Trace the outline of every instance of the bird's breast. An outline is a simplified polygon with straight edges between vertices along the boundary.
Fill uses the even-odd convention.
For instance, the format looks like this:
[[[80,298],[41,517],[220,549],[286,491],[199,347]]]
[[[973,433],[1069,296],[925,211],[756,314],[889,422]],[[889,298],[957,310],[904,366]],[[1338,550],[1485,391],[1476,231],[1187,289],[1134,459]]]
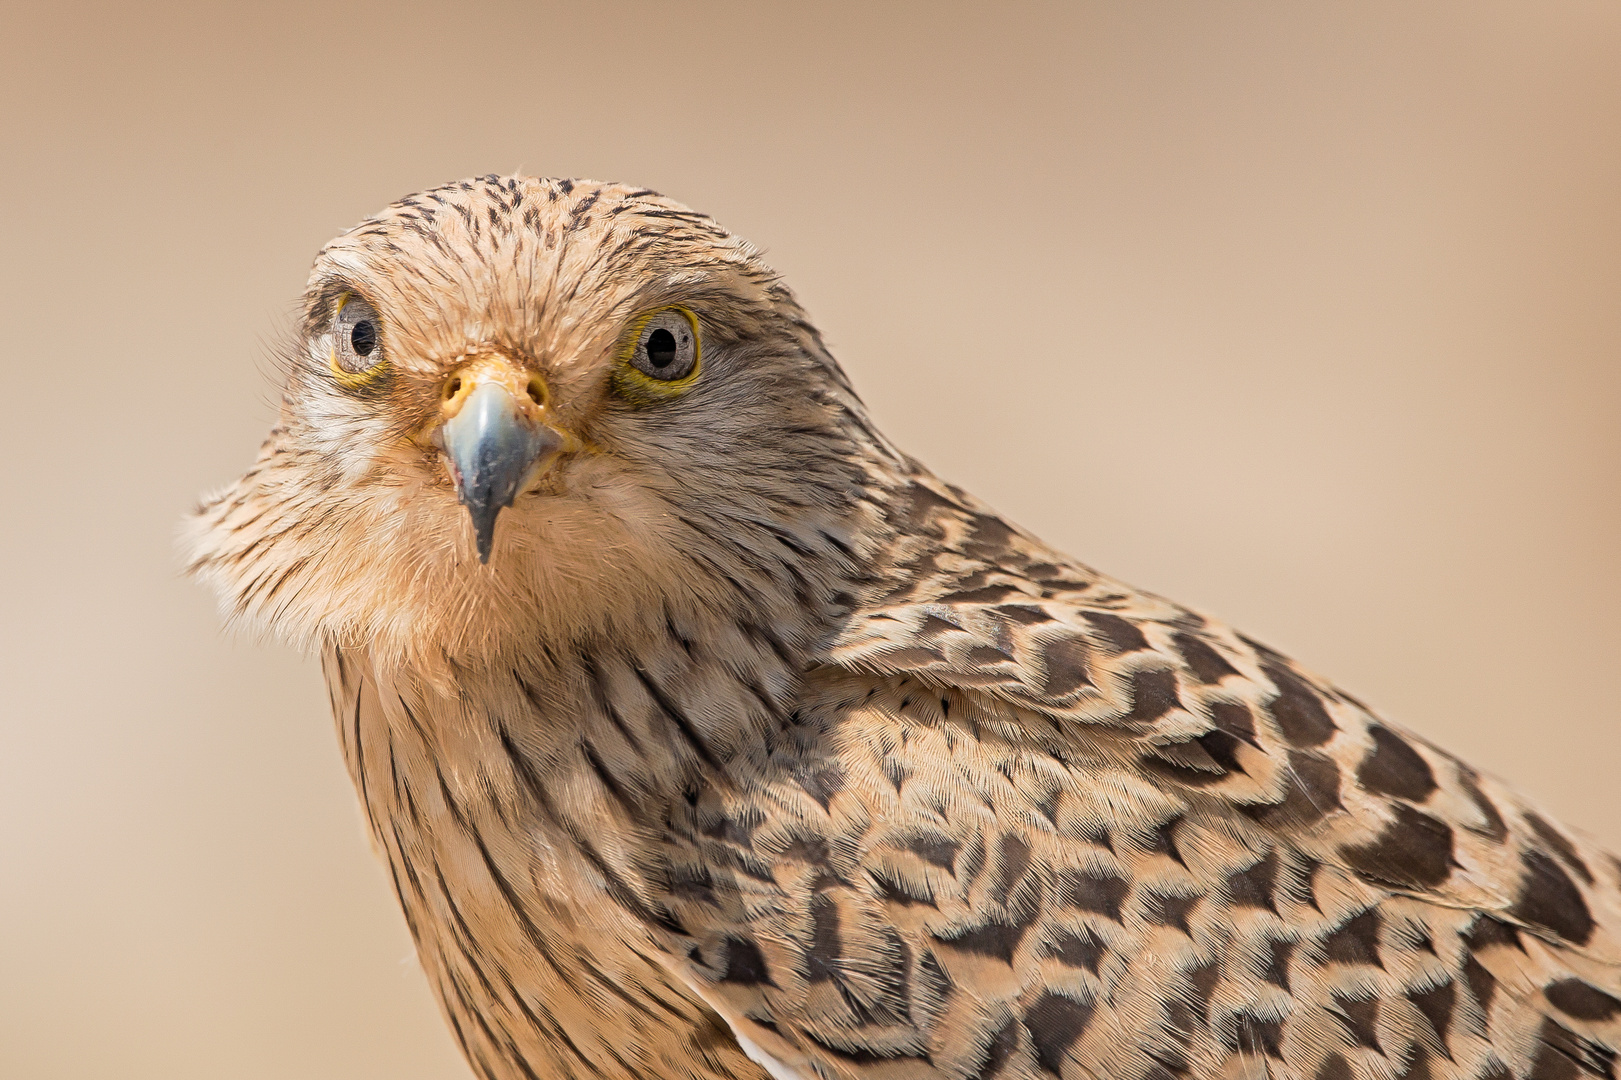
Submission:
[[[603,793],[604,779],[571,741],[545,732],[572,730],[557,716],[538,726],[530,695],[555,707],[569,698],[559,687],[461,686],[455,696],[414,694],[373,670],[363,657],[332,651],[326,665],[342,745],[379,853],[386,860],[424,969],[471,1061],[488,1063],[490,1075],[763,1077],[762,1068],[747,1059],[707,1007],[669,975],[637,910],[654,855],[647,832],[626,829],[625,808]]]

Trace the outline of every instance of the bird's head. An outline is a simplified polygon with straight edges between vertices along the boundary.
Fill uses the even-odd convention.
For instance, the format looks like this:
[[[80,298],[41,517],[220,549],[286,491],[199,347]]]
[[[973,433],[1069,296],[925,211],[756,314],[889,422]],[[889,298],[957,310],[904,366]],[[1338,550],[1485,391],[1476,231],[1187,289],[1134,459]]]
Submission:
[[[704,216],[646,190],[578,181],[485,177],[409,196],[330,243],[315,260],[289,361],[280,419],[255,466],[232,487],[203,503],[189,529],[193,570],[215,583],[233,616],[257,621],[306,646],[334,640],[402,659],[495,660],[535,642],[725,614],[727,606],[748,607],[794,636],[813,632],[806,621],[844,590],[882,518],[880,490],[897,460],[869,428],[859,402],[791,295],[750,246]]]

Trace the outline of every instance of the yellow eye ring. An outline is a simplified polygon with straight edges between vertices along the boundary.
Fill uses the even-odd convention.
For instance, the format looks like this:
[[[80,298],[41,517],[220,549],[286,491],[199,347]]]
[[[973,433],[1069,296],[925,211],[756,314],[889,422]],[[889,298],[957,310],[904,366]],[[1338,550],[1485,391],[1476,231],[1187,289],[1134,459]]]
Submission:
[[[334,378],[344,389],[353,391],[365,388],[376,380],[389,366],[386,357],[379,352],[377,361],[359,370],[351,370],[340,363],[340,336],[350,332],[344,321],[344,308],[355,298],[353,293],[345,292],[339,296],[333,314],[332,346],[329,356],[329,369]],[[359,300],[357,306],[362,305],[366,308],[362,318],[376,324],[371,334],[372,348],[367,353],[381,349],[381,319],[377,312],[365,300]]]
[[[695,384],[702,372],[701,337],[697,316],[683,305],[666,305],[640,314],[628,327],[619,350],[613,376],[613,385],[618,394],[635,406],[648,406],[680,396]],[[676,378],[657,378],[646,370],[649,342],[645,340],[665,327],[648,328],[656,321],[671,324],[671,315],[680,317],[671,328],[676,333],[666,338],[673,348],[666,363],[685,364],[684,351],[690,347],[690,369]]]

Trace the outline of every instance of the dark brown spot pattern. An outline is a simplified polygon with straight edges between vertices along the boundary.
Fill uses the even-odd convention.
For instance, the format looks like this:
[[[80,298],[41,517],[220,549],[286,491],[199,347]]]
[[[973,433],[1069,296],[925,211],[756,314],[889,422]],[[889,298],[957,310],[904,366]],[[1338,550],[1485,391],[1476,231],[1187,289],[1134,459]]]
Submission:
[[[1383,967],[1380,957],[1380,933],[1381,921],[1377,911],[1370,910],[1350,918],[1326,937],[1323,942],[1324,953],[1329,960],[1344,964],[1367,964],[1377,967]]]
[[[1265,666],[1264,671],[1276,688],[1277,694],[1267,708],[1285,738],[1293,745],[1299,747],[1311,747],[1320,745],[1331,738],[1336,730],[1320,696],[1304,679],[1287,669],[1274,664]]]
[[[1040,1068],[1056,1076],[1062,1075],[1064,1062],[1069,1050],[1085,1032],[1094,1010],[1093,1006],[1056,993],[1047,993],[1040,998],[1025,1012],[1024,1023],[1030,1034]]]
[[[1554,853],[1564,865],[1588,885],[1594,884],[1595,879],[1590,869],[1577,853],[1573,844],[1566,836],[1539,815],[1528,811],[1523,816],[1541,843]]]
[[[1092,685],[1088,651],[1084,644],[1077,639],[1065,638],[1049,643],[1043,647],[1040,654],[1044,674],[1041,689],[1044,694],[1054,697],[1061,697]]]
[[[1550,1004],[1567,1015],[1580,1020],[1595,1022],[1609,1021],[1621,1014],[1621,999],[1579,979],[1567,978],[1551,984],[1543,990]]]
[[[1518,898],[1509,913],[1526,923],[1552,932],[1577,945],[1585,944],[1591,938],[1595,923],[1580,890],[1555,861],[1540,851],[1530,850],[1521,857],[1524,873]]]
[[[1217,683],[1227,676],[1239,673],[1207,640],[1187,633],[1177,633],[1173,639],[1174,645],[1189,669],[1201,683],[1210,684]]]
[[[1274,893],[1278,867],[1277,852],[1271,852],[1250,867],[1230,875],[1226,882],[1226,892],[1234,905],[1254,907],[1278,913]]]
[[[1369,735],[1373,742],[1373,748],[1364,759],[1357,773],[1358,782],[1367,790],[1380,794],[1421,802],[1437,789],[1437,784],[1432,770],[1424,758],[1399,736],[1381,725],[1369,728]]]
[[[1450,827],[1435,817],[1398,802],[1392,806],[1393,816],[1386,828],[1371,843],[1341,848],[1341,854],[1347,864],[1369,879],[1406,887],[1433,887],[1446,880],[1453,867],[1453,835]]]
[[[1344,1027],[1358,1045],[1377,1051],[1381,1050],[1378,1038],[1378,1024],[1380,1008],[1380,999],[1373,997],[1353,997],[1334,993],[1333,1006]]]
[[[1111,613],[1093,611],[1084,613],[1084,617],[1098,637],[1117,653],[1130,653],[1148,648],[1148,641],[1137,626]]]

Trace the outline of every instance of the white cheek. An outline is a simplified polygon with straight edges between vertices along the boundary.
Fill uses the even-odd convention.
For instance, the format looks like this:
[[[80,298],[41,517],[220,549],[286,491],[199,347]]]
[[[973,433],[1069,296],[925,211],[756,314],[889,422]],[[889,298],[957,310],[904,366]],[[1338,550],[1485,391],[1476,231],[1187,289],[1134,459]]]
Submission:
[[[372,403],[350,397],[333,387],[305,405],[306,426],[300,441],[337,472],[340,483],[357,485],[381,467],[397,467],[399,434],[396,425]]]
[[[332,459],[336,463],[345,482],[357,484],[375,473],[378,467],[399,468],[392,454],[385,463],[384,452],[390,441],[398,437],[390,429],[390,425],[380,417],[350,417],[337,427],[337,437],[329,447]]]

